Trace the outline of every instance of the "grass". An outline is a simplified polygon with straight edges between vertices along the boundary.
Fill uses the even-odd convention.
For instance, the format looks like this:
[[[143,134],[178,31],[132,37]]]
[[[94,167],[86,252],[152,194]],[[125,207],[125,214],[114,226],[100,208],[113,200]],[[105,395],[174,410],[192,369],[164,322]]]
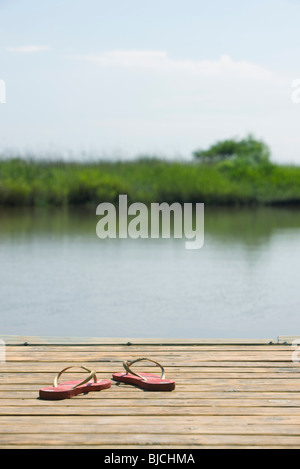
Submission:
[[[119,194],[127,194],[129,202],[138,201],[146,203],[157,202],[201,202],[212,205],[263,205],[300,204],[300,166],[282,166],[269,163],[253,165],[242,164],[238,162],[228,161],[212,165],[195,162],[170,162],[153,158],[122,162],[107,162],[107,161],[83,163],[56,161],[28,160],[17,158],[0,160],[0,206],[71,206],[87,204],[98,204],[102,202],[117,202]]]

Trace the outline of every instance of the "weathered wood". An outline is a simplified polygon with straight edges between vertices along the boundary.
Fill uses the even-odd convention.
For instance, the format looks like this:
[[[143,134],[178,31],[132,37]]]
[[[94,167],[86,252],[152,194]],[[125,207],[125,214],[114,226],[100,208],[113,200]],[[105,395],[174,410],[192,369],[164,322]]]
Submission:
[[[136,416],[132,424],[128,424],[128,416],[99,416],[90,414],[86,416],[68,416],[64,415],[58,416],[56,415],[47,417],[47,429],[50,431],[55,431],[56,427],[67,425],[71,433],[71,425],[81,425],[82,432],[86,432],[85,425],[117,425],[122,426],[121,432],[128,425],[143,425],[148,428],[152,425],[167,425],[175,427],[183,422],[182,416]],[[201,426],[212,425],[221,427],[224,426],[244,426],[255,427],[269,425],[281,427],[287,425],[291,428],[296,428],[299,432],[299,427],[300,417],[296,418],[292,416],[248,416],[246,420],[243,416],[237,415],[233,416],[221,415],[207,415],[203,416],[190,416],[185,422],[192,426]],[[17,426],[34,424],[32,430],[34,433],[36,428],[45,427],[45,421],[44,416],[1,416],[0,421],[2,425],[13,425]]]
[[[282,392],[284,391],[272,391],[268,392],[259,390],[233,391],[230,390],[226,391],[221,390],[217,391],[213,390],[199,390],[196,388],[189,392],[189,399],[226,399],[235,397],[241,399],[253,399],[258,396],[260,399],[277,400],[287,400],[294,399],[298,401],[300,397],[298,390]],[[12,399],[21,399],[25,406],[33,399],[37,399],[37,394],[36,389],[32,390],[12,388],[9,390],[2,390],[2,386],[0,389],[0,400],[1,406],[11,405]],[[123,404],[126,405],[130,399],[142,397],[138,395],[144,391],[137,388],[135,394],[132,390],[128,391],[126,387],[118,388],[112,386],[109,393],[101,393],[101,400],[110,400],[114,402],[117,399],[122,399]],[[168,393],[167,395],[168,399],[176,401],[179,399],[187,399],[187,389],[183,389],[174,393]],[[160,402],[163,399],[159,393],[151,393],[151,399],[155,399]],[[93,394],[88,394],[83,397],[79,396],[77,399],[81,398],[85,401],[90,401],[94,399]]]
[[[6,344],[19,345],[36,345],[40,344],[47,345],[90,345],[132,345],[149,345],[151,344],[156,346],[183,345],[192,346],[190,345],[213,344],[225,345],[230,344],[270,344],[277,343],[277,340],[271,339],[201,339],[163,338],[115,338],[103,337],[99,338],[85,337],[81,338],[59,337],[40,337],[14,336],[0,335],[0,339],[4,341]]]
[[[199,409],[203,407],[232,407],[236,406],[240,407],[287,407],[300,408],[300,398],[291,397],[279,398],[275,396],[262,399],[258,397],[248,398],[231,397],[221,398],[204,397],[198,398],[166,398],[154,398],[150,397],[125,399],[119,396],[112,399],[106,399],[102,396],[97,400],[101,400],[100,406],[105,402],[105,406],[114,408],[115,409],[123,407],[135,409],[142,407],[149,413],[157,407],[163,406],[171,412],[173,411],[173,407],[179,407],[182,409],[186,407],[195,407]],[[31,408],[45,408],[45,402],[35,398],[19,399],[9,399],[0,399],[0,408],[4,409],[4,406],[18,408],[22,407]],[[79,401],[81,407],[95,407],[97,403],[94,398],[90,399],[83,399],[82,396],[75,400],[71,400],[67,403],[62,401],[58,401],[54,404],[57,409],[65,406],[77,408]]]
[[[55,445],[66,445],[64,446],[75,445],[80,446],[91,445],[104,448],[108,445],[116,444],[124,448],[128,445],[136,444],[139,445],[147,445],[148,448],[154,445],[184,445],[187,449],[191,446],[196,446],[200,447],[204,445],[218,446],[225,445],[235,445],[237,448],[245,445],[261,446],[265,445],[270,446],[282,446],[280,447],[300,446],[300,436],[288,435],[246,435],[208,434],[188,434],[141,434],[137,433],[133,434],[124,433],[108,434],[96,434],[88,432],[84,434],[71,433],[67,434],[45,434],[41,433],[35,434],[14,434],[14,445],[28,445],[33,446],[42,444],[48,447]],[[4,434],[2,437],[2,444],[11,444],[11,434]]]
[[[220,434],[221,431],[223,435],[276,435],[274,436],[282,435],[286,436],[287,432],[292,436],[300,436],[299,425],[291,426],[282,424],[274,426],[274,424],[270,425],[253,425],[249,426],[246,422],[241,424],[223,424],[219,423],[202,425],[196,424],[195,425],[178,423],[177,428],[171,423],[147,426],[143,423],[138,425],[132,425],[127,422],[123,422],[123,424],[94,424],[88,423],[88,429],[90,433],[97,434],[152,434],[178,434],[178,427],[180,424],[180,434],[187,435],[209,435]],[[6,433],[23,434],[35,434],[39,433],[48,434],[86,434],[86,428],[80,423],[76,424],[72,423],[72,429],[69,424],[56,424],[56,426],[47,427],[43,424],[37,425],[29,422],[28,424],[20,424],[18,425],[6,424]]]
[[[300,396],[299,391],[300,363],[295,359],[293,341],[280,338],[276,340],[145,339],[90,338],[48,338],[13,336],[0,336],[5,346],[5,362],[0,364],[0,448],[28,449],[63,448],[149,449],[204,448],[300,448]],[[165,366],[167,377],[176,379],[176,389],[171,393],[146,392],[133,386],[112,382],[112,387],[105,391],[83,395],[64,401],[43,401],[38,398],[39,388],[52,383],[56,373],[65,366],[82,364],[95,369],[99,378],[110,378],[113,372],[122,370],[122,360],[145,356],[156,359]],[[82,377],[83,373],[74,369],[65,375]],[[144,363],[136,369],[153,369]]]
[[[293,336],[279,336],[278,339],[278,343],[281,344],[300,345],[300,335],[296,336],[297,335]]]

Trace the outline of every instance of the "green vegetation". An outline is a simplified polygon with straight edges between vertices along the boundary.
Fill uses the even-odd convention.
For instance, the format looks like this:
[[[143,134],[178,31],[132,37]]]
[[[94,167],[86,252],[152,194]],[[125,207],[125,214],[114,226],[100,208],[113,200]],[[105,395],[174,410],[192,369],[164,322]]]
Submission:
[[[300,167],[292,166],[281,166],[273,164],[266,158],[251,165],[246,157],[222,158],[215,164],[199,163],[196,158],[191,162],[169,162],[157,159],[147,158],[124,162],[93,162],[87,163],[38,161],[14,158],[0,160],[0,206],[70,206],[86,204],[98,204],[104,201],[117,203],[119,194],[127,194],[129,202],[138,201],[146,203],[157,202],[202,202],[213,205],[243,205],[296,204],[300,203]]]
[[[270,158],[270,151],[267,145],[262,141],[256,140],[250,133],[246,138],[238,140],[236,139],[229,139],[217,142],[208,149],[206,150],[198,150],[194,152],[194,156],[203,162],[208,163],[215,163],[227,159],[234,160],[238,159],[249,165],[267,163]]]

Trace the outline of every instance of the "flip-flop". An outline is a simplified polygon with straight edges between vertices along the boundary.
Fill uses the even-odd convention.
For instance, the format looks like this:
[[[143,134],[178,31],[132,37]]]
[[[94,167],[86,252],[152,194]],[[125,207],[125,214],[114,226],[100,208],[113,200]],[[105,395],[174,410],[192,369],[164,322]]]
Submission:
[[[175,389],[175,381],[171,380],[165,378],[165,372],[163,367],[157,362],[148,358],[138,358],[138,359],[123,362],[123,366],[127,373],[114,373],[112,376],[113,380],[126,383],[135,385],[147,390],[158,391],[171,391]],[[161,368],[162,372],[160,377],[154,374],[148,373],[134,373],[129,367],[135,363],[144,360],[149,361],[157,365]]]
[[[64,369],[58,373],[54,380],[53,386],[51,386],[40,389],[39,394],[40,399],[54,400],[58,400],[70,398],[76,395],[83,393],[87,393],[97,391],[104,389],[110,388],[111,384],[111,381],[102,379],[97,381],[96,372],[92,371],[83,366],[79,366],[90,374],[83,380],[72,381],[68,381],[58,384],[58,380],[61,375],[67,370],[76,366],[71,366]],[[93,382],[89,382],[92,380],[93,378]]]

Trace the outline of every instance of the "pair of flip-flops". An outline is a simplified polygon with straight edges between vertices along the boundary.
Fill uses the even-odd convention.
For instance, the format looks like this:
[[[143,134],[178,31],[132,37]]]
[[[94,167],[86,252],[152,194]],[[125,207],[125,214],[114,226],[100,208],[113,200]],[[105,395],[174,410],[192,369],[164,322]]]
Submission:
[[[175,387],[175,382],[165,378],[165,372],[163,367],[157,362],[148,358],[139,358],[135,360],[123,362],[126,373],[115,373],[112,375],[112,379],[119,382],[135,385],[147,390],[160,391],[172,391]],[[111,386],[111,381],[105,379],[97,380],[96,373],[83,366],[79,367],[88,372],[88,376],[83,381],[67,381],[59,384],[58,381],[61,375],[73,366],[70,366],[60,371],[54,380],[53,386],[50,386],[40,389],[39,393],[40,399],[55,400],[70,398],[79,394],[92,392],[110,388]],[[148,373],[136,373],[132,371],[130,367],[135,363],[144,360],[149,361],[159,366],[162,372],[160,377],[154,374]]]

